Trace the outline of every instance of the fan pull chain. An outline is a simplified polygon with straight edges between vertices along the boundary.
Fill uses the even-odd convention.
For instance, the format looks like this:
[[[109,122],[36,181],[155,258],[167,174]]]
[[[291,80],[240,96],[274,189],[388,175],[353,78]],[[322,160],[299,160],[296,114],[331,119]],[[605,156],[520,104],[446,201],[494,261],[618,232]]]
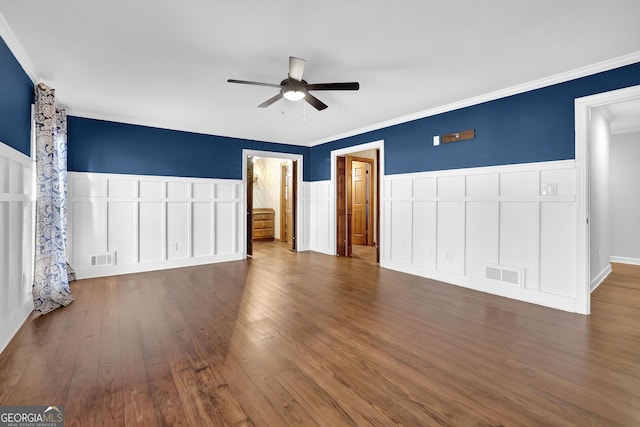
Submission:
[[[282,99],[282,107],[281,114],[284,115],[285,115],[285,99],[284,97],[280,98]]]
[[[307,121],[306,108],[306,102],[304,102],[303,105],[303,121],[305,122]]]

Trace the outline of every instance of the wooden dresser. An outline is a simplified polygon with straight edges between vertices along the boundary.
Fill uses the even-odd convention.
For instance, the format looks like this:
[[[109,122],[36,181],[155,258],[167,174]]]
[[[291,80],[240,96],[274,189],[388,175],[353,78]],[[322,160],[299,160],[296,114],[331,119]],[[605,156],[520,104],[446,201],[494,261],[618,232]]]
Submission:
[[[274,209],[268,208],[254,208],[252,216],[252,240],[255,241],[261,240],[266,241],[274,241],[274,217],[275,213]]]

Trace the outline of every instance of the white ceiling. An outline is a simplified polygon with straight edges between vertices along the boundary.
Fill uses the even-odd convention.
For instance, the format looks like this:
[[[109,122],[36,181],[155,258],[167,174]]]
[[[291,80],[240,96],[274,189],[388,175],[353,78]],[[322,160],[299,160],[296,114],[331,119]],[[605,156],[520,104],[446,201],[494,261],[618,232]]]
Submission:
[[[211,134],[303,145],[310,145],[427,110],[640,51],[640,0],[570,0],[543,1],[453,0],[447,1],[403,0],[340,0],[218,1],[119,0],[101,1],[75,0],[36,1],[0,0],[0,32],[31,76],[56,88],[58,102],[68,109],[69,114]],[[286,77],[289,55],[307,59],[304,78],[311,83],[360,81],[359,92],[315,92],[330,108],[320,112],[307,105],[305,122],[303,104],[286,101],[284,116],[280,102],[262,110],[255,106],[277,93],[277,89],[226,83],[228,78],[278,83]]]
[[[604,107],[610,122],[611,134],[621,134],[635,132],[640,132],[640,98],[608,104]]]

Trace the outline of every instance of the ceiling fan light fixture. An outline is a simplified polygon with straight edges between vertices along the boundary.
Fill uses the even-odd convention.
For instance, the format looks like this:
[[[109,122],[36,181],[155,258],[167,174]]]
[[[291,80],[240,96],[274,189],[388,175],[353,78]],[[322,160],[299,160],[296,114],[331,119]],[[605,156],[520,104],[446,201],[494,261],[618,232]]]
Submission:
[[[303,99],[306,95],[304,91],[292,89],[284,92],[283,95],[287,100],[294,101],[299,101]]]

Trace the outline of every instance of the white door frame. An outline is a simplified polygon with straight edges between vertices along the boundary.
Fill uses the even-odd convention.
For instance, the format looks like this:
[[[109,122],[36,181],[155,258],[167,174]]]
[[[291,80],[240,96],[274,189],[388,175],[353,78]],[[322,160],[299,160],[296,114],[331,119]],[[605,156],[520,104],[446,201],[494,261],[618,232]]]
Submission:
[[[296,250],[299,252],[306,248],[306,242],[304,236],[304,231],[305,227],[304,220],[303,204],[301,201],[303,190],[303,155],[278,152],[265,151],[246,149],[242,149],[242,169],[243,195],[243,258],[247,258],[247,249],[246,245],[247,239],[247,226],[246,222],[247,202],[246,194],[247,190],[247,161],[249,156],[255,156],[267,158],[273,158],[287,160],[298,160],[297,175],[296,214]]]
[[[368,150],[375,149],[379,149],[379,163],[378,167],[379,171],[379,192],[380,196],[377,202],[380,207],[380,216],[379,220],[380,228],[379,232],[380,240],[377,244],[379,245],[380,255],[380,264],[382,264],[383,258],[383,248],[385,244],[385,234],[383,201],[384,199],[384,139],[331,151],[331,170],[329,212],[329,243],[331,250],[331,254],[337,255],[336,238],[336,179],[337,157]]]
[[[595,108],[616,102],[640,98],[640,85],[631,87],[597,94],[575,99],[575,153],[577,181],[577,197],[576,201],[577,213],[577,281],[576,312],[584,314],[590,314],[590,296],[591,292],[590,273],[590,229],[589,225],[590,181],[591,108]]]

